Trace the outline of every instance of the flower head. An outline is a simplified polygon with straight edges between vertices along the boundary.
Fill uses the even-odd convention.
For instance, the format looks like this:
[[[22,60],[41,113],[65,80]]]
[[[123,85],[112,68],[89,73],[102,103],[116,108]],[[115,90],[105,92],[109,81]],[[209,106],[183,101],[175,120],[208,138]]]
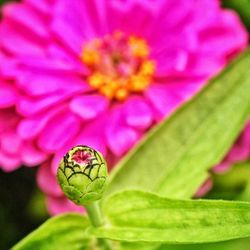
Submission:
[[[33,150],[46,156],[36,158],[36,164],[42,164],[38,173],[38,182],[42,190],[47,193],[51,213],[57,213],[68,209],[72,210],[72,205],[65,200],[55,181],[57,167],[63,154],[75,145],[89,145],[103,153],[112,166],[155,124],[172,113],[175,109],[195,95],[205,84],[208,79],[224,67],[230,58],[245,47],[247,43],[247,34],[236,15],[231,11],[221,9],[217,0],[190,1],[182,0],[178,1],[170,0],[142,1],[134,0],[122,1],[62,0],[42,1],[24,0],[20,2],[8,4],[4,6],[0,27],[0,51],[4,55],[2,65],[8,65],[8,71],[11,75],[10,85],[17,95],[11,106],[19,118],[14,128],[16,137],[23,142],[28,143]],[[85,159],[80,152],[74,159]],[[15,154],[19,155],[23,152],[16,149]],[[15,67],[9,64],[10,60],[15,62]]]
[[[93,149],[87,146],[76,146],[69,151],[63,158],[60,163],[57,173],[58,182],[66,196],[75,203],[83,205],[92,202],[101,198],[104,191],[106,182],[107,174],[107,170],[106,163],[104,159],[100,153]]]

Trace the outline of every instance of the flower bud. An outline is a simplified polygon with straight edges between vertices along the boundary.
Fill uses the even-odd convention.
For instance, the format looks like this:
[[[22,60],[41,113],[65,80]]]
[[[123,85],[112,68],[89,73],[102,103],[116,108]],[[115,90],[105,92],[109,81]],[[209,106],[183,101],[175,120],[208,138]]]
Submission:
[[[100,153],[93,149],[87,146],[76,146],[69,151],[63,158],[60,163],[57,173],[57,178],[60,186],[66,196],[75,203],[79,205],[87,204],[96,200],[101,199],[103,193],[105,188],[107,175],[107,168],[106,163],[103,157]]]

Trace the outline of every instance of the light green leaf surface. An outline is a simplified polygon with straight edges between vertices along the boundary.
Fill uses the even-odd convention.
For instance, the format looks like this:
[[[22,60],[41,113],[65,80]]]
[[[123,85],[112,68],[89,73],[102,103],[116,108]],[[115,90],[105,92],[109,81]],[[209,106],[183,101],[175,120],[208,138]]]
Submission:
[[[245,239],[230,240],[230,241],[214,243],[203,244],[199,244],[191,245],[193,244],[187,245],[163,245],[160,247],[156,249],[159,250],[248,250],[250,247],[250,238],[243,238]],[[145,250],[142,248],[140,249],[135,249],[138,250]]]
[[[162,246],[157,243],[148,243],[150,242],[145,243],[129,242],[123,241],[121,242],[120,243],[120,249],[118,250],[159,250],[157,249],[161,247]]]
[[[156,242],[154,245],[150,243],[142,243],[126,242],[122,242],[121,246],[121,250],[245,250],[249,249],[250,245],[250,238],[244,238],[242,239],[232,240],[220,242],[213,243],[193,244],[180,244],[162,245],[157,247]]]
[[[250,237],[250,203],[246,202],[221,201],[209,200],[172,200],[158,196],[154,194],[141,191],[126,191],[116,194],[109,198],[104,205],[105,212],[111,224],[101,228],[91,229],[91,232],[98,237],[124,241],[147,242],[178,243],[193,243],[214,242],[246,237]]]
[[[129,188],[140,189],[155,192],[162,195],[173,198],[186,198],[192,196],[208,176],[207,170],[220,161],[226,153],[243,127],[250,114],[250,76],[249,72],[250,58],[250,53],[248,49],[223,72],[213,80],[195,97],[187,104],[181,108],[169,119],[151,131],[147,137],[118,165],[113,172],[107,194]]]
[[[47,221],[36,230],[29,235],[12,248],[12,250],[60,250],[64,249],[77,250],[83,250],[87,249],[90,240],[85,231],[89,224],[88,219],[78,214],[66,214],[52,218]]]

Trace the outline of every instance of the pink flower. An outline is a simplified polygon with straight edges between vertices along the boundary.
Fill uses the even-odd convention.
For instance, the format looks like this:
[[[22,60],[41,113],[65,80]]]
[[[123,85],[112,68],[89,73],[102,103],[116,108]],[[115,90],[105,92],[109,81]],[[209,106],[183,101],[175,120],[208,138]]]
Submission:
[[[3,57],[1,65],[14,63],[8,67],[10,80],[1,82],[2,86],[7,86],[13,90],[15,97],[9,105],[16,120],[11,129],[14,139],[20,141],[19,146],[12,149],[19,159],[19,163],[28,163],[20,156],[27,143],[31,149],[42,155],[33,165],[42,164],[38,174],[38,184],[48,196],[49,209],[52,214],[74,209],[73,205],[64,199],[56,183],[55,174],[59,160],[70,147],[77,144],[87,144],[101,151],[109,160],[111,166],[125,154],[139,139],[149,129],[161,119],[171,114],[176,108],[189,99],[202,88],[208,79],[222,69],[229,59],[245,47],[247,42],[247,34],[236,15],[231,11],[221,9],[217,0],[179,0],[158,0],[153,3],[147,0],[109,1],[79,0],[75,1],[65,0],[26,0],[19,3],[8,4],[3,9],[3,17],[0,27],[0,45]],[[5,163],[3,155],[0,160],[5,170],[12,170],[11,164]],[[1,147],[1,153],[12,146]],[[5,137],[7,132],[3,131],[0,136]]]
[[[13,83],[13,77],[12,75],[15,69],[14,63],[11,59],[7,60],[1,55],[0,60],[1,67],[0,70],[0,165],[4,171],[12,171],[19,167],[22,163],[28,166],[33,166],[39,164],[47,158],[47,154],[36,147],[36,146],[33,142],[28,140],[24,140],[18,135],[17,131],[17,127],[22,119],[22,117],[15,110],[15,105],[18,101],[20,97],[19,91],[18,90]]]

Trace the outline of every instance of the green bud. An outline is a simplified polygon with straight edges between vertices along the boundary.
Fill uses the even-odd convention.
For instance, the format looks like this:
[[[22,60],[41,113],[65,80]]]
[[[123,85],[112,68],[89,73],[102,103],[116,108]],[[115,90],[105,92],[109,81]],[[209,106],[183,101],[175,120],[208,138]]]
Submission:
[[[60,163],[57,173],[58,182],[65,195],[71,200],[75,203],[79,205],[83,205],[88,204],[96,200],[101,199],[105,188],[107,176],[107,166],[105,161],[102,155],[97,151],[87,146],[76,146],[69,151],[63,158]]]

